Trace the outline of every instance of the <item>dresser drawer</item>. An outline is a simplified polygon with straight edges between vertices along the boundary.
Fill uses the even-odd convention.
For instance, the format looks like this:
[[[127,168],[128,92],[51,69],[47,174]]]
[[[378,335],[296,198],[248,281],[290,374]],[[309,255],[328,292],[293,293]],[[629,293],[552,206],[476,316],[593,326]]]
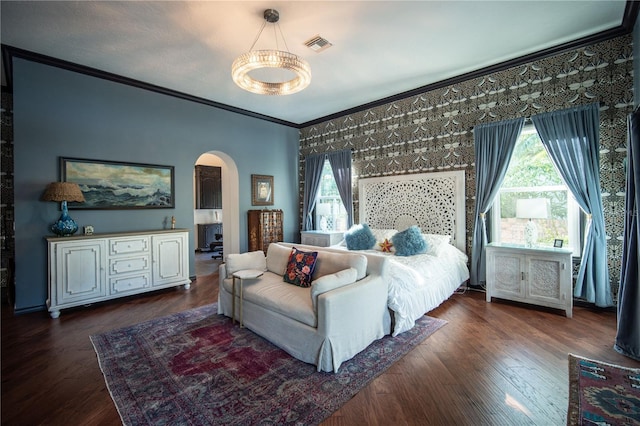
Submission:
[[[110,295],[124,294],[130,292],[136,293],[145,288],[151,288],[151,277],[150,272],[136,275],[123,277],[112,277],[109,281],[109,291]]]
[[[139,256],[120,258],[113,258],[109,259],[109,268],[108,275],[120,275],[138,272],[145,272],[150,270],[150,259],[149,255],[141,255]]]
[[[109,242],[109,255],[112,256],[143,252],[149,252],[150,248],[150,241],[148,237],[143,237],[133,236],[133,237],[110,239]]]

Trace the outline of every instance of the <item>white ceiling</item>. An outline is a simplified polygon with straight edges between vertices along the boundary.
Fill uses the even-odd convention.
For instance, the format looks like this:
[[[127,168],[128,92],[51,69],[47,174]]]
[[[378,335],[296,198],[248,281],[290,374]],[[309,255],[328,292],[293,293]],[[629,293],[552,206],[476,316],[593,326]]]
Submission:
[[[2,44],[75,63],[296,124],[304,123],[381,99],[618,27],[622,24],[626,2],[622,0],[592,1],[411,1],[163,1],[4,1],[0,3]],[[310,86],[301,92],[287,96],[262,96],[243,91],[230,78],[231,63],[239,54],[249,50],[263,22],[263,10],[274,7],[280,14],[280,26],[289,50],[310,62],[313,77]],[[314,35],[321,35],[334,45],[318,54],[302,44]],[[255,48],[275,48],[273,31],[266,28]]]

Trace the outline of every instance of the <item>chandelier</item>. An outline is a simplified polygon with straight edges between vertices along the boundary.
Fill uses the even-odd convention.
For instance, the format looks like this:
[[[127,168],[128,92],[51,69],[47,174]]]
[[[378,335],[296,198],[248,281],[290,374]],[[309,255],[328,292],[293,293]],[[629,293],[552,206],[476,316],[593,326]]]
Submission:
[[[303,59],[289,52],[279,25],[280,34],[287,51],[278,50],[278,39],[274,24],[274,31],[276,42],[276,50],[253,50],[267,23],[277,24],[279,17],[278,10],[268,9],[264,11],[264,22],[249,51],[240,55],[232,64],[232,78],[238,86],[253,93],[267,95],[283,95],[292,94],[302,90],[310,84],[311,78],[311,70],[309,64]],[[266,68],[285,70],[278,74],[280,78],[271,80],[255,78],[250,74],[254,71]]]

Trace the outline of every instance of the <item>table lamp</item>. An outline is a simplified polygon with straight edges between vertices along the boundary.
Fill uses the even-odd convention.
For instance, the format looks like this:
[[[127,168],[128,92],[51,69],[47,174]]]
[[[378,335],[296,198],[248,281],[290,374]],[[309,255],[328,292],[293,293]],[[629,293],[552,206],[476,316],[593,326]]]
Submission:
[[[549,199],[543,198],[533,198],[529,199],[518,199],[516,202],[516,217],[529,219],[524,231],[525,247],[532,247],[536,245],[538,234],[538,228],[536,223],[531,219],[547,219],[549,215],[549,209],[550,203]]]
[[[51,182],[47,187],[41,198],[42,201],[50,201],[61,202],[62,213],[58,221],[51,225],[50,230],[58,236],[69,236],[75,233],[78,229],[78,225],[68,214],[67,201],[83,202],[86,201],[77,183],[66,182]]]

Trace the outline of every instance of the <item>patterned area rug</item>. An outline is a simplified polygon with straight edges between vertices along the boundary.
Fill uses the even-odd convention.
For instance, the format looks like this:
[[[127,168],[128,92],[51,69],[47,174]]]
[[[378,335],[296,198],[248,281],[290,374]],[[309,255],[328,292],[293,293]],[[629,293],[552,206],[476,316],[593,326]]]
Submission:
[[[640,425],[640,369],[631,369],[588,359],[569,354],[569,379],[570,383],[569,406],[567,421],[567,425]]]
[[[315,366],[301,362],[247,329],[241,329],[228,318],[217,314],[217,305],[213,304],[99,335],[90,336],[108,387],[124,425],[220,425],[285,424],[308,425],[317,424],[334,412],[377,376],[447,322],[425,316],[418,320],[414,328],[396,337],[388,336],[375,342],[354,358],[342,364],[338,373],[318,373]]]

